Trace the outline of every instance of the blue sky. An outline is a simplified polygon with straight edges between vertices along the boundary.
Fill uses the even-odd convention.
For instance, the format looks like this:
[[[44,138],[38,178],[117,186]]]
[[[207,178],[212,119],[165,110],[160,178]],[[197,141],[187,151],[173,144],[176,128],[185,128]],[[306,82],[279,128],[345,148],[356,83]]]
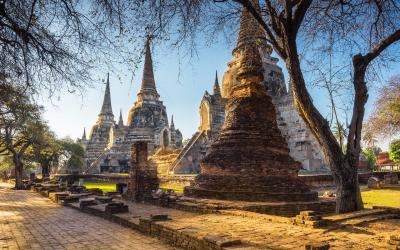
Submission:
[[[199,118],[198,111],[200,102],[205,90],[211,91],[213,85],[216,69],[221,83],[223,74],[227,68],[227,64],[232,58],[231,51],[234,45],[220,42],[210,47],[198,49],[197,58],[182,58],[177,51],[162,47],[155,47],[153,54],[155,77],[157,88],[169,116],[174,115],[175,126],[181,130],[184,138],[190,137],[196,130],[199,125]],[[74,139],[81,136],[85,126],[88,133],[96,120],[102,104],[105,86],[103,82],[108,72],[95,71],[93,87],[87,89],[83,95],[71,94],[65,91],[59,94],[59,96],[50,100],[44,99],[40,100],[46,108],[45,117],[51,128],[60,137],[68,136]],[[132,79],[132,71],[129,66],[117,68],[115,73],[110,72],[111,94],[113,112],[117,119],[121,108],[124,120],[126,122],[128,111],[135,101],[137,92],[141,82],[143,62]],[[322,113],[327,115],[329,111],[327,95],[326,91],[318,88],[310,89],[315,103]],[[396,72],[400,72],[399,64],[395,64],[391,70],[385,73],[385,77],[388,77]],[[372,89],[367,106],[367,115],[371,108],[375,94]],[[284,66],[279,62],[285,73],[286,83],[288,78]]]

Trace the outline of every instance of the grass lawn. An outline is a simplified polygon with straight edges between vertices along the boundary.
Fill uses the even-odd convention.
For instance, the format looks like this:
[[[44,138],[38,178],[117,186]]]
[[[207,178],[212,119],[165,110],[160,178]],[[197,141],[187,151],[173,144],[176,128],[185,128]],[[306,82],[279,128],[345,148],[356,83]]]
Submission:
[[[84,182],[83,185],[84,186],[87,188],[97,188],[101,189],[104,193],[107,192],[115,192],[116,190],[116,185],[115,183],[99,182]]]
[[[396,207],[400,208],[400,190],[386,189],[382,189],[378,190],[373,190],[363,191],[362,193],[362,197],[364,204],[365,208],[371,208],[375,205],[386,206]]]
[[[171,189],[175,191],[177,193],[183,193],[184,187],[180,186],[172,186],[162,185],[161,184],[160,189]]]
[[[364,204],[365,208],[371,208],[376,205],[396,207],[400,208],[400,190],[388,189],[379,189],[373,190],[362,191],[362,197]],[[87,188],[98,188],[106,192],[116,192],[116,183],[98,182],[84,182],[83,185]],[[163,185],[159,187],[162,189],[171,189],[175,190],[175,192],[179,193],[183,193],[183,187],[178,185],[174,185],[168,186]]]

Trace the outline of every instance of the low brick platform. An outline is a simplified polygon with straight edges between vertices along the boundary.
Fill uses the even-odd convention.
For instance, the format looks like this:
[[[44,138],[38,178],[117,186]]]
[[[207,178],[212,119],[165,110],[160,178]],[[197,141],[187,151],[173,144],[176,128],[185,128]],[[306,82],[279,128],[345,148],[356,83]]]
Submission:
[[[187,211],[193,211],[201,213],[214,213],[220,210],[232,209],[237,210],[241,210],[266,214],[293,217],[297,215],[302,211],[306,211],[311,210],[316,212],[319,214],[327,214],[335,212],[335,199],[329,198],[320,199],[316,201],[300,202],[256,202],[236,201],[232,201],[209,199],[200,199],[184,197],[178,202],[170,205],[175,208]]]
[[[189,249],[247,249],[306,249],[320,249],[318,247],[329,245],[331,249],[387,249],[387,239],[394,234],[400,234],[400,219],[383,217],[378,221],[371,221],[372,216],[380,216],[392,214],[398,210],[387,209],[365,210],[360,212],[342,215],[327,216],[322,218],[330,222],[325,228],[316,228],[293,224],[293,217],[283,217],[233,209],[220,210],[216,213],[201,214],[169,208],[165,208],[143,203],[125,202],[129,207],[129,213],[113,214],[105,214],[105,204],[85,207],[82,211],[101,217],[159,239],[173,246]],[[70,203],[69,206],[79,209],[78,203]],[[361,221],[365,220],[365,223],[350,223],[356,219]]]

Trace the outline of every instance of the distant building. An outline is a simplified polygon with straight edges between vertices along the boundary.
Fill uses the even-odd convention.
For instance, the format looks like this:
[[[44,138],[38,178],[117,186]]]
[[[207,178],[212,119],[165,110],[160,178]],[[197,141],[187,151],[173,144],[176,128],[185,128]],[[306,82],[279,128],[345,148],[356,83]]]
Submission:
[[[128,112],[128,118],[125,126],[120,110],[118,123],[115,122],[111,104],[109,76],[107,77],[105,93],[102,108],[87,140],[85,135],[79,140],[86,148],[85,152],[86,172],[98,173],[99,172],[128,172],[131,163],[130,158],[130,149],[132,144],[137,141],[148,141],[149,156],[153,154],[161,147],[178,148],[182,148],[182,135],[178,128],[176,129],[172,118],[169,125],[166,108],[163,104],[157,91],[154,76],[150,45],[150,40],[148,39],[145,46],[145,56],[142,83],[137,100]]]
[[[390,159],[389,154],[388,152],[381,152],[383,153],[379,153],[377,157],[377,161],[376,163],[378,172],[379,171],[400,171],[400,162],[394,162],[394,161]]]

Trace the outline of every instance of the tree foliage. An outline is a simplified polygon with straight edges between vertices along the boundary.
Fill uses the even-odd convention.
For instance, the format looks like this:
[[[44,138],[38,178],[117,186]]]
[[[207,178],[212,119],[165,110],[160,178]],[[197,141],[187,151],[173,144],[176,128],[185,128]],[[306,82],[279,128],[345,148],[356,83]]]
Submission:
[[[371,146],[373,147],[368,147],[363,150],[363,152],[365,156],[368,163],[368,167],[369,166],[371,170],[372,169],[374,168],[376,163],[378,154],[382,151],[379,147]]]
[[[390,79],[388,83],[379,89],[377,98],[375,101],[373,111],[369,118],[367,125],[367,128],[370,133],[386,138],[400,133],[400,75],[396,75]]]
[[[400,140],[395,140],[391,142],[389,148],[389,153],[390,159],[396,162],[400,162]]]
[[[75,142],[71,139],[67,138],[65,138],[58,141],[63,150],[62,157],[63,160],[60,162],[61,166],[66,172],[70,173],[77,172],[81,172],[83,168],[84,162],[84,150],[81,144]]]
[[[22,84],[32,92],[46,90],[51,94],[60,89],[68,89],[69,91],[82,90],[91,80],[91,72],[93,68],[102,69],[102,66],[113,69],[112,63],[130,64],[129,66],[134,69],[138,61],[135,57],[137,49],[142,49],[142,38],[146,28],[145,21],[152,17],[146,16],[137,16],[125,15],[139,7],[136,1],[119,1],[95,0],[91,1],[79,0],[0,0],[0,74],[5,74],[15,83]],[[129,23],[135,23],[135,25],[125,26]]]
[[[46,126],[45,126],[43,130],[39,140],[34,144],[29,147],[26,158],[31,162],[39,164],[41,168],[42,172],[42,177],[48,177],[50,173],[52,168],[57,167],[59,163],[59,159],[63,151],[61,146],[58,140],[53,132]]]
[[[16,188],[19,189],[23,188],[22,182],[24,166],[24,158],[29,147],[40,142],[45,128],[45,125],[40,116],[40,112],[41,108],[32,102],[29,97],[23,94],[24,93],[23,89],[18,88],[5,84],[0,84],[0,154],[10,155],[14,164],[16,181]]]

